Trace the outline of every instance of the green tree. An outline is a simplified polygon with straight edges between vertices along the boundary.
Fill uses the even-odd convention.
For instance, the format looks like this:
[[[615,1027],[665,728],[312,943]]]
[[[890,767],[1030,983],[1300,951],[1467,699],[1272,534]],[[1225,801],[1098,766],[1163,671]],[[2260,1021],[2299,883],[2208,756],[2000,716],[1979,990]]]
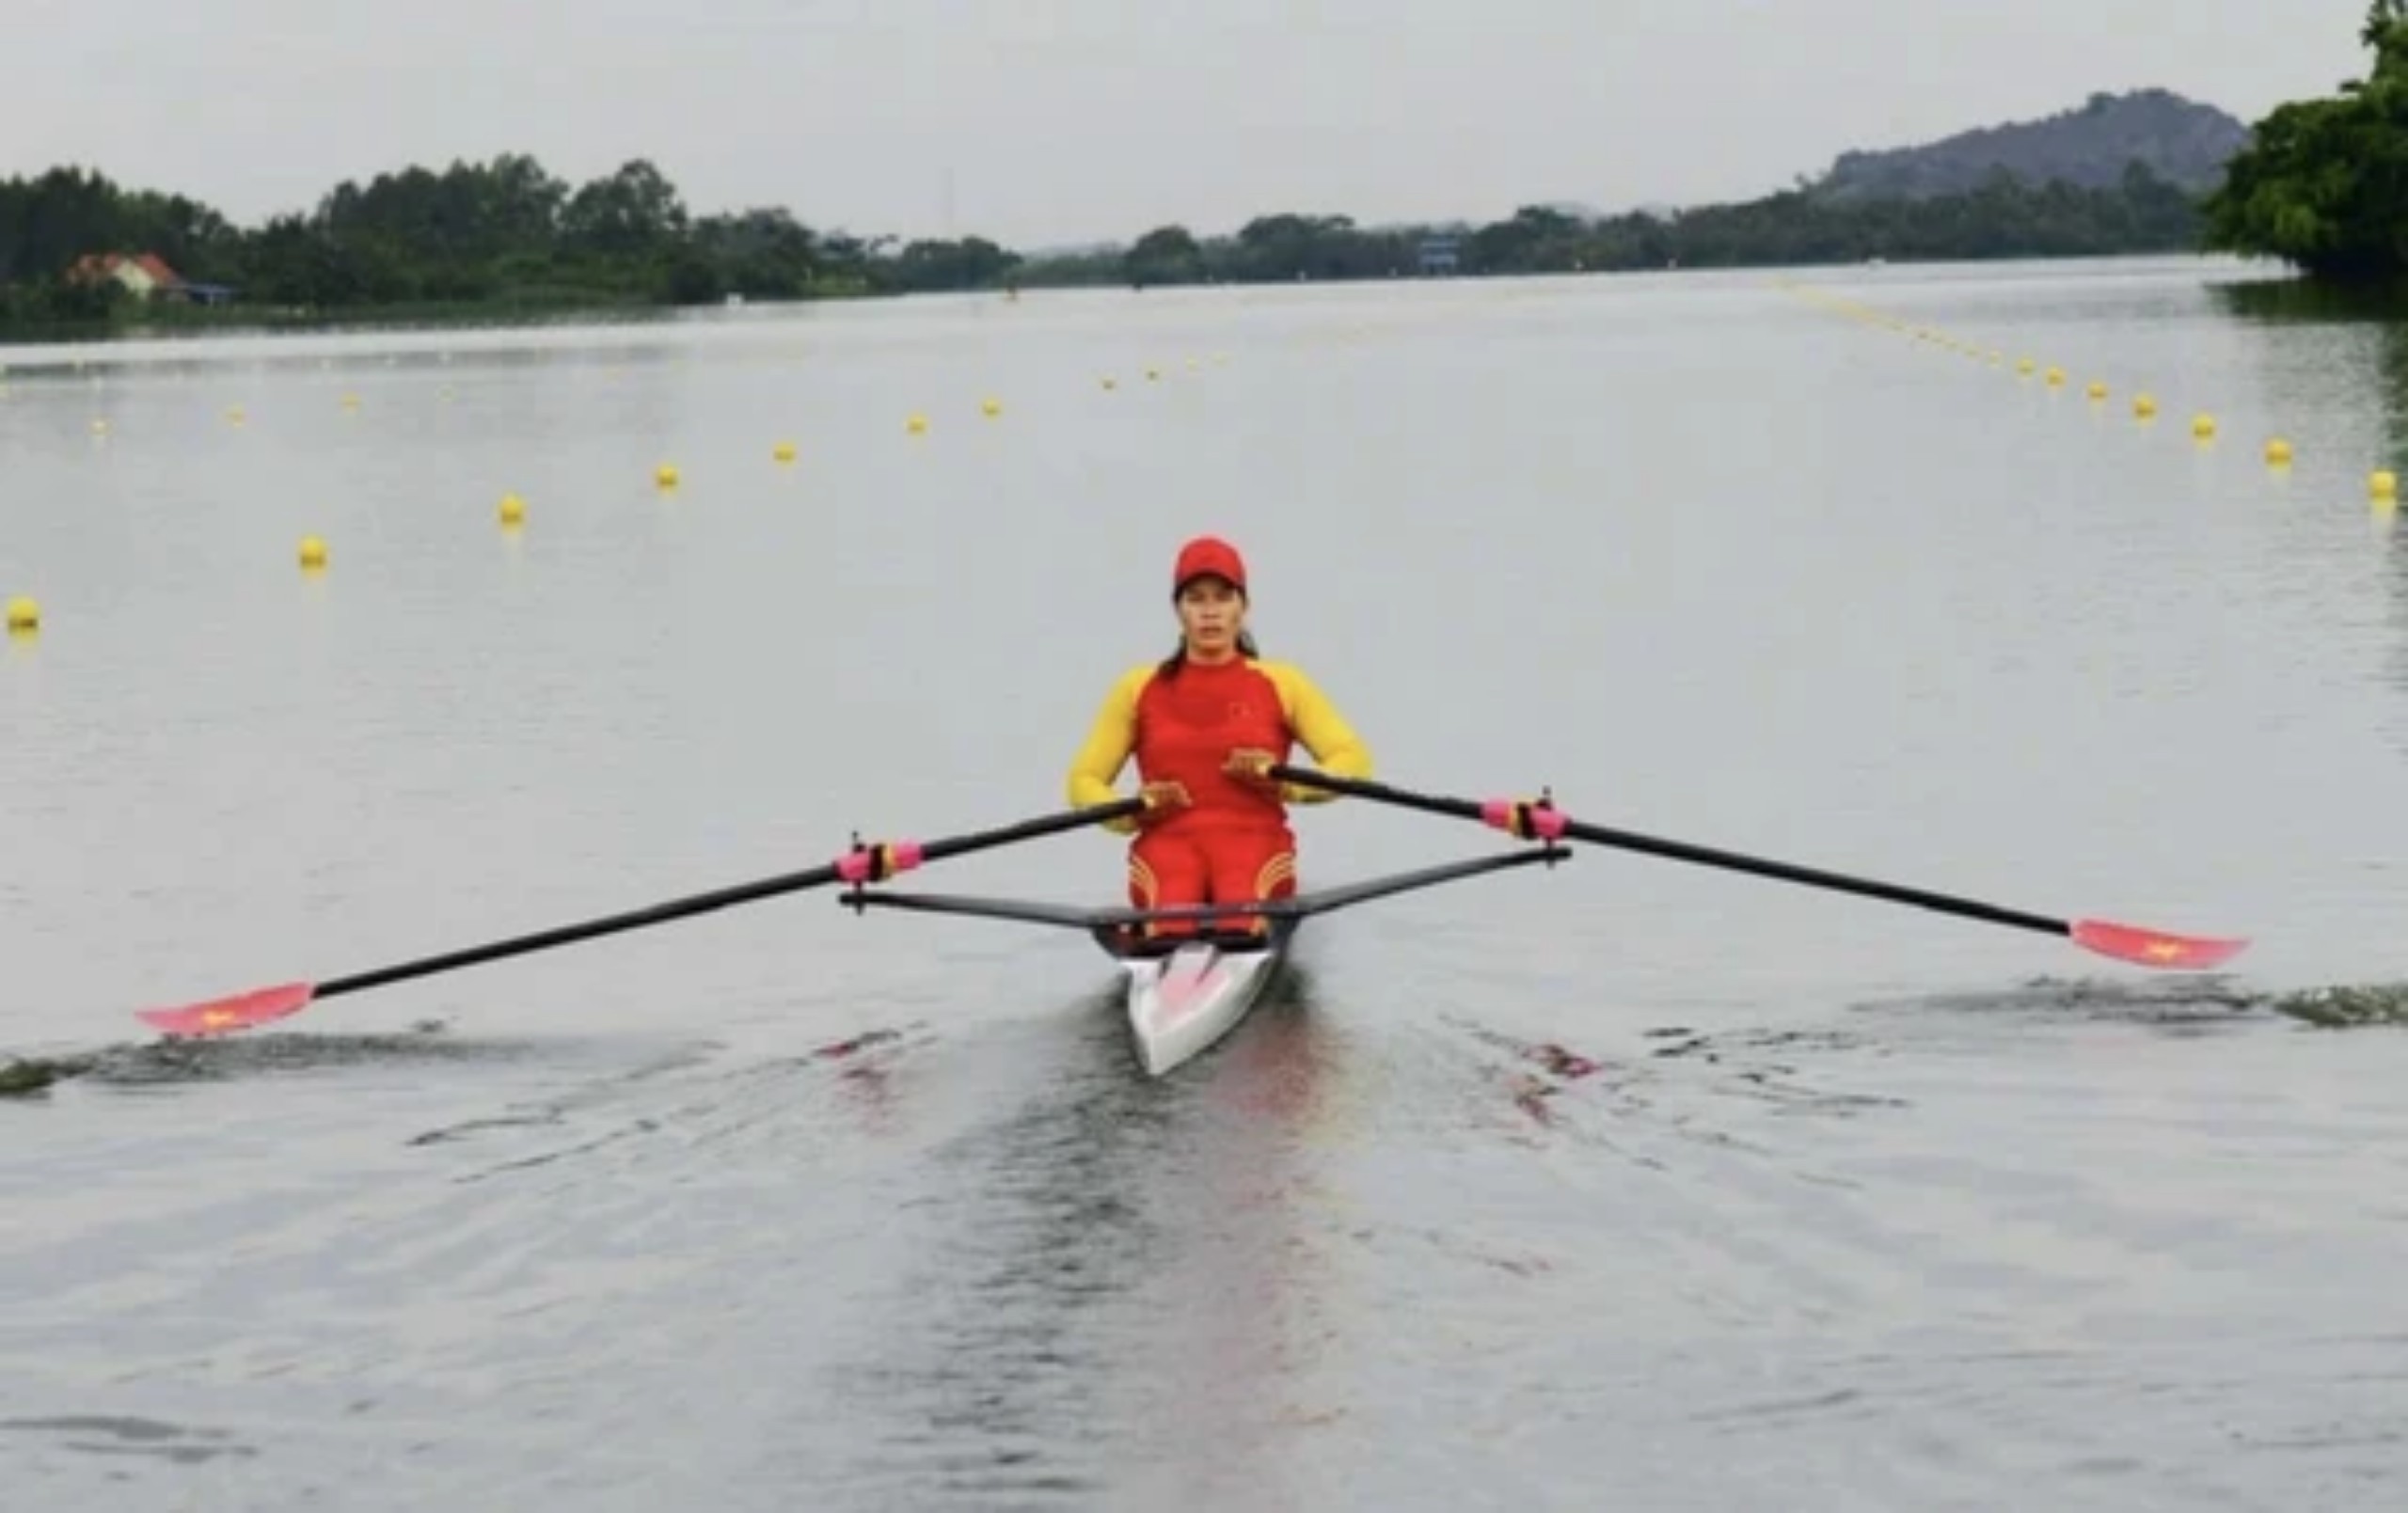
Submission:
[[[2211,250],[2282,258],[2316,277],[2336,281],[2389,280],[2408,269],[2408,7],[2400,0],[2371,0],[2359,38],[2374,55],[2368,79],[2345,82],[2337,97],[2284,103],[2257,125],[2252,144],[2230,163],[2225,181],[2204,200],[2202,244]]]
[[[738,214],[708,216],[695,223],[691,241],[726,290],[752,298],[798,298],[808,292],[817,277],[822,259],[818,237],[782,208],[756,208]]]
[[[1181,225],[1168,225],[1153,229],[1137,239],[1120,260],[1122,276],[1133,286],[1193,284],[1206,278],[1206,265],[1202,248],[1191,231]]]
[[[1575,218],[1552,208],[1528,206],[1518,209],[1509,220],[1481,227],[1471,235],[1469,252],[1476,266],[1484,272],[1506,273],[1549,271],[1565,265],[1575,256],[1567,248],[1585,229]]]
[[[585,183],[568,199],[562,215],[562,241],[573,250],[608,256],[653,256],[665,253],[688,229],[688,214],[680,194],[655,165],[644,159],[628,161],[611,175]]]
[[[988,239],[974,236],[955,241],[919,240],[907,244],[896,258],[889,276],[889,287],[907,292],[956,292],[996,287],[1022,260]]]
[[[2361,45],[2380,53],[2385,41],[2403,20],[2408,20],[2408,0],[2370,0],[2368,13],[2360,31]]]

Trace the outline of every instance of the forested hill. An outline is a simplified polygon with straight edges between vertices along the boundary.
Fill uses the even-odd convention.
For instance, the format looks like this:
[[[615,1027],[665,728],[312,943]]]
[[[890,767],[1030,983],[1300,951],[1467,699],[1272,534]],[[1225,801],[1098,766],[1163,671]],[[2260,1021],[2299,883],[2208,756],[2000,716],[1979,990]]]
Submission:
[[[2030,183],[2060,181],[2082,187],[2106,189],[2119,185],[2130,163],[2140,161],[2158,178],[2194,194],[2210,190],[2222,180],[2226,163],[2251,140],[2248,128],[2227,113],[2159,88],[2121,94],[2094,94],[2083,105],[2045,118],[1966,131],[1923,146],[1842,153],[1810,192],[1828,199],[1917,198],[1972,191],[2003,169]]]
[[[1067,253],[1023,254],[979,236],[906,240],[815,227],[782,206],[755,205],[696,215],[665,172],[645,158],[574,184],[519,152],[435,168],[414,164],[335,185],[313,204],[245,229],[187,194],[127,187],[76,165],[0,181],[0,327],[140,325],[177,318],[304,321],[371,310],[526,311],[988,290],[1014,286],[1255,283],[1896,260],[2168,253],[2198,244],[2198,193],[2214,186],[2250,133],[2223,113],[2151,90],[2108,98],[2044,121],[1965,133],[1925,148],[1843,155],[1828,177],[1743,203],[1596,213],[1577,205],[1526,204],[1499,221],[1366,227],[1326,209],[1270,206],[1228,234],[1200,234],[1180,224],[1153,226],[1127,244]]]

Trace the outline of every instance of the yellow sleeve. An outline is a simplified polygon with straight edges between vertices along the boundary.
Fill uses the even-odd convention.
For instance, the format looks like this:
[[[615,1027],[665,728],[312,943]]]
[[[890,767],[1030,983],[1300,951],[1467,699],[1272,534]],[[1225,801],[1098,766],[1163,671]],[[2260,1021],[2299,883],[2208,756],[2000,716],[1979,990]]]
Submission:
[[[1289,725],[1320,769],[1335,776],[1369,780],[1373,775],[1372,758],[1366,744],[1319,687],[1303,670],[1290,664],[1268,662],[1258,664],[1279,690]],[[1289,784],[1282,797],[1291,804],[1324,802],[1339,796],[1324,790]]]
[[[1113,802],[1122,796],[1116,789],[1117,780],[1133,748],[1138,699],[1155,669],[1149,664],[1131,670],[1116,682],[1108,693],[1068,772],[1067,798],[1073,807],[1087,807]],[[1124,818],[1104,822],[1104,827],[1118,833],[1132,833],[1136,827],[1133,819]]]

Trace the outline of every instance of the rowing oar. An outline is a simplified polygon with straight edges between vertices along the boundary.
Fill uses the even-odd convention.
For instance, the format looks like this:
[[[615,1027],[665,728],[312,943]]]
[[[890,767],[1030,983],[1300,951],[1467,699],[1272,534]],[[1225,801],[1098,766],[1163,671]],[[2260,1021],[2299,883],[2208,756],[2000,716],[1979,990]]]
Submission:
[[[2247,940],[2189,937],[2097,920],[2064,920],[2004,907],[1984,902],[1748,856],[1576,821],[1545,800],[1473,800],[1419,794],[1373,781],[1343,778],[1307,768],[1274,764],[1267,775],[1300,785],[1431,812],[1475,819],[1521,838],[1552,841],[1565,838],[1890,901],[1978,921],[2062,937],[2102,955],[2150,968],[2201,969],[2219,966],[2246,948]]]
[[[1135,813],[1145,807],[1142,799],[1134,798],[1070,810],[1004,827],[923,843],[861,843],[830,864],[664,902],[660,904],[323,981],[289,983],[181,1007],[139,1012],[136,1017],[172,1035],[202,1036],[232,1032],[285,1017],[320,1000],[682,919],[770,897],[839,883],[861,884],[879,882],[929,862],[1063,832]]]

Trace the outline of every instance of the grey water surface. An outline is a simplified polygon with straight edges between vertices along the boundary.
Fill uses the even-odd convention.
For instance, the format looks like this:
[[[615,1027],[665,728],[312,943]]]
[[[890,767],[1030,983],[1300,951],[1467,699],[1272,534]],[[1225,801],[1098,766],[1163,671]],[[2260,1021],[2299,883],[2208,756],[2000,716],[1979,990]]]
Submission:
[[[86,1509],[1484,1508],[2390,1508],[2408,1499],[2408,557],[2367,476],[2402,462],[2408,327],[2268,295],[2251,269],[2182,260],[952,298],[719,313],[620,325],[191,339],[0,352],[0,593],[40,598],[43,631],[0,644],[0,1506]],[[160,1045],[133,1011],[363,969],[817,863],[863,836],[921,839],[1044,813],[1112,678],[1168,649],[1171,555],[1204,529],[1247,551],[1261,642],[1320,681],[1399,783],[1476,797],[1538,792],[1592,820],[2034,909],[2252,939],[2212,977],[2145,974],[2043,935],[1607,850],[1317,922],[1287,985],[1222,1048],[1161,1082],[1136,1073],[1103,956],[1075,933],[847,910],[816,892],[329,1001],[248,1037]],[[1352,802],[1299,812],[1307,887],[1513,844],[1474,825]],[[1119,843],[1081,833],[937,866],[896,886],[1114,903]]]

